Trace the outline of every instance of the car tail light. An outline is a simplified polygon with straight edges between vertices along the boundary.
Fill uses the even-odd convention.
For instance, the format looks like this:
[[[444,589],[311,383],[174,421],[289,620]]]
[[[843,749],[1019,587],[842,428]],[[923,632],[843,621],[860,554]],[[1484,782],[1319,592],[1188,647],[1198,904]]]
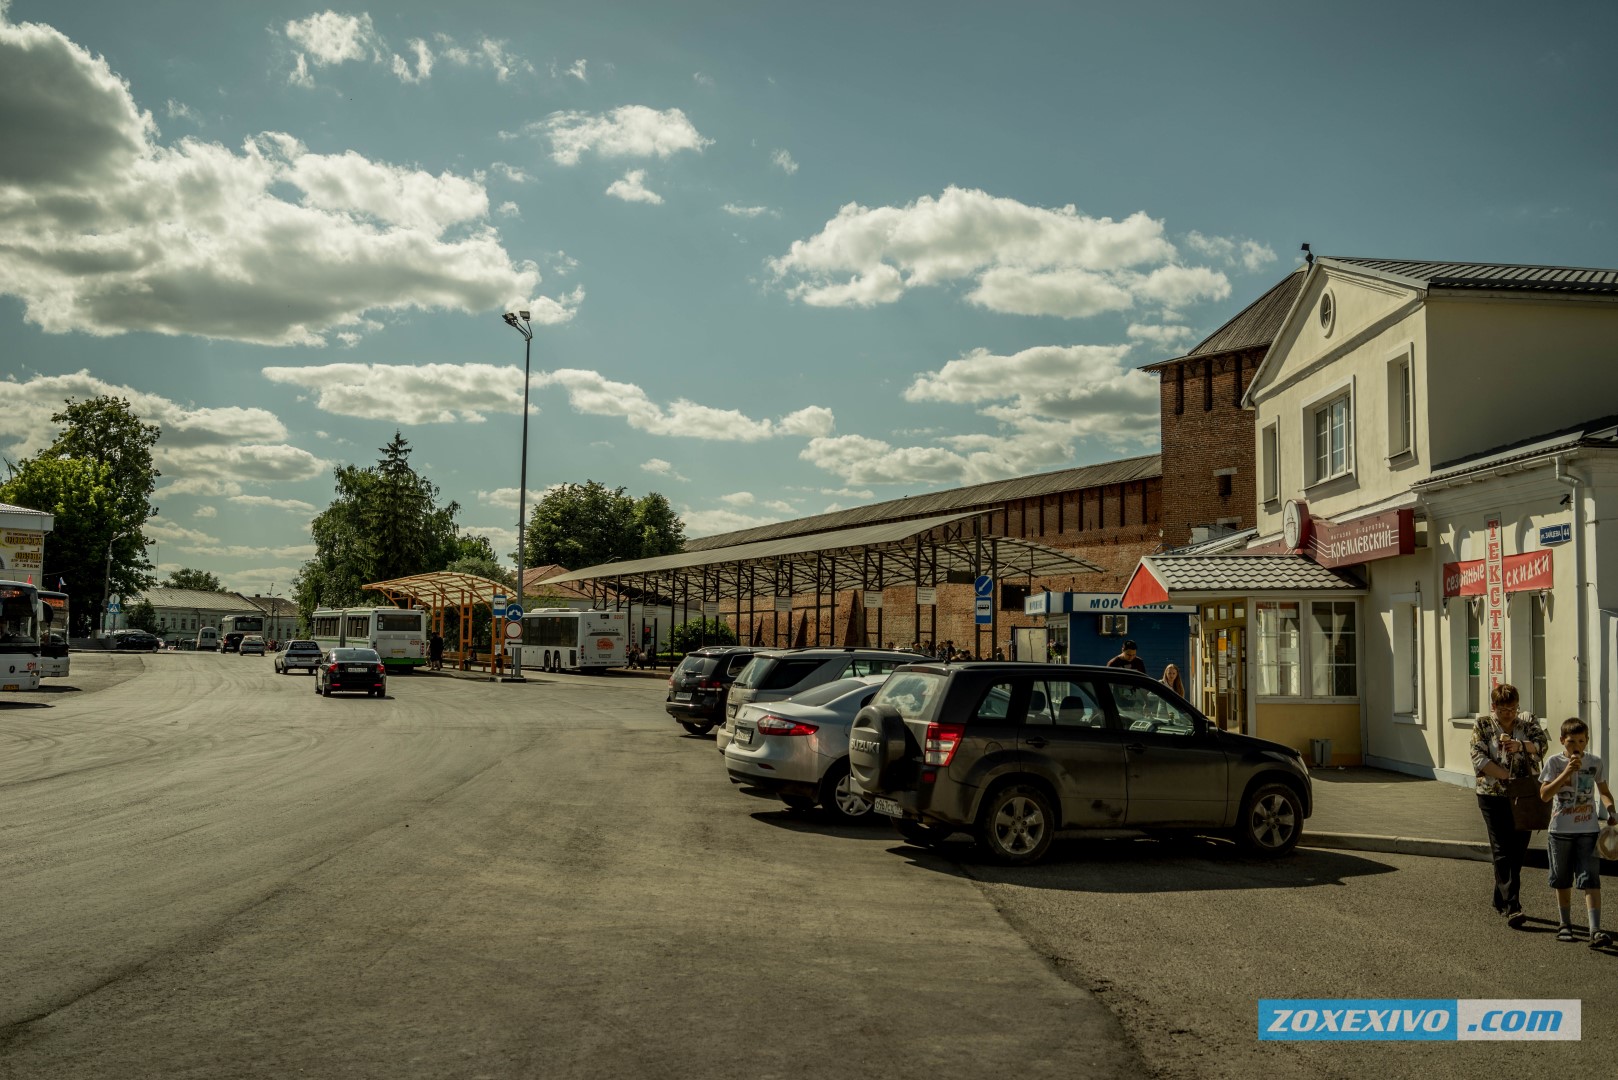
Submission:
[[[711,679],[709,680],[704,680],[698,683],[697,689],[702,690],[721,690],[724,684],[718,680]]]
[[[385,674],[385,666],[380,663],[376,665],[376,674],[380,676]]]
[[[923,757],[926,765],[948,767],[965,733],[965,725],[953,724],[929,723],[925,736]]]
[[[329,665],[327,670],[329,674],[336,674],[338,671],[338,664],[334,662]]]
[[[762,733],[781,736],[805,736],[815,733],[818,729],[817,725],[808,724],[772,715],[767,715],[758,721],[756,728]]]

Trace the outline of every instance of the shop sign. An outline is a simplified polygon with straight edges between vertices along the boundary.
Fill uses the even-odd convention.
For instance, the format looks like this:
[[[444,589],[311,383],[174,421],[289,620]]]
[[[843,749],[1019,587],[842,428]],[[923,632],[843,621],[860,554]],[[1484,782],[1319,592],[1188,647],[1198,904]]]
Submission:
[[[922,606],[935,606],[937,603],[937,587],[917,587],[916,592],[916,604]]]
[[[1553,588],[1553,551],[1536,551],[1503,557],[1502,562],[1502,576],[1506,594]],[[1443,589],[1445,598],[1480,595],[1485,595],[1487,573],[1486,560],[1470,560],[1444,564]]]
[[[1539,542],[1541,546],[1551,546],[1569,542],[1572,538],[1571,523],[1563,523],[1539,527]]]
[[[1334,567],[1358,564],[1378,559],[1414,553],[1415,547],[1414,509],[1408,507],[1370,515],[1347,522],[1338,523],[1316,520],[1312,522],[1312,548],[1315,560],[1321,566]]]
[[[1485,632],[1487,639],[1488,677],[1491,691],[1504,680],[1504,608],[1505,602],[1503,552],[1500,517],[1496,515],[1488,519],[1486,527],[1485,588],[1487,619]]]
[[[881,610],[883,605],[883,594],[878,591],[865,591],[863,595],[864,606],[866,610]]]
[[[6,529],[0,532],[0,570],[41,571],[45,532],[17,529]]]

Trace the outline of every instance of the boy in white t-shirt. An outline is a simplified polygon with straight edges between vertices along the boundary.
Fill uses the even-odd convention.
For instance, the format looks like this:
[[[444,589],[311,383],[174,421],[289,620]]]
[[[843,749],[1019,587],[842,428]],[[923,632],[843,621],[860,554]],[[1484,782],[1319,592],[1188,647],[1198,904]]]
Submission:
[[[1591,948],[1611,947],[1614,939],[1600,928],[1600,861],[1595,850],[1603,816],[1610,823],[1618,820],[1618,811],[1608,785],[1606,764],[1593,754],[1584,753],[1589,739],[1587,725],[1576,717],[1562,722],[1559,736],[1564,752],[1547,757],[1540,774],[1542,799],[1552,803],[1552,816],[1548,832],[1549,884],[1556,891],[1560,914],[1557,941],[1575,941],[1571,920],[1571,888],[1575,885],[1585,893]],[[1604,815],[1597,814],[1597,793],[1604,806]]]

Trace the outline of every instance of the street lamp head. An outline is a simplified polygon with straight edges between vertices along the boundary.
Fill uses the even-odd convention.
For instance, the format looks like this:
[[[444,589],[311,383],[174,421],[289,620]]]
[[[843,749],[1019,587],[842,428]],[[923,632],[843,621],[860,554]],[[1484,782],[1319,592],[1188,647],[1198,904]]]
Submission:
[[[503,315],[503,320],[509,325],[516,326],[516,316],[514,313],[508,312]]]
[[[525,322],[530,321],[530,311],[524,310],[518,313],[519,317]]]

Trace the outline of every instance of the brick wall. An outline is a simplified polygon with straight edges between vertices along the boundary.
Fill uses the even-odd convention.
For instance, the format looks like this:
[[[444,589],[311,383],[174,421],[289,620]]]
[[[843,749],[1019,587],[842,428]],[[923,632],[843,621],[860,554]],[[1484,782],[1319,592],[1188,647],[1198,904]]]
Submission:
[[[1209,357],[1189,358],[1159,369],[1164,487],[1161,514],[1164,544],[1173,548],[1189,543],[1194,526],[1213,526],[1222,519],[1235,519],[1235,529],[1256,525],[1255,415],[1238,404],[1266,350],[1261,347]],[[1220,470],[1235,470],[1223,484]]]

